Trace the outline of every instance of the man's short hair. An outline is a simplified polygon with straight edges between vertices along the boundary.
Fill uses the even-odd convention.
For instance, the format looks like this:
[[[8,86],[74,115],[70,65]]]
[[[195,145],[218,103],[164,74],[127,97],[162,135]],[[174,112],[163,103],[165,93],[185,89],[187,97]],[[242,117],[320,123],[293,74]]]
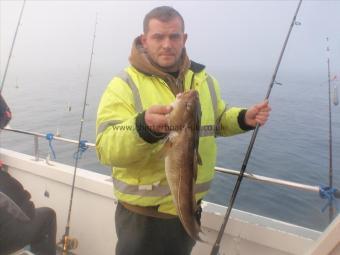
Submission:
[[[173,8],[169,6],[161,6],[153,9],[148,13],[146,15],[143,22],[143,29],[144,33],[147,33],[149,29],[149,23],[151,19],[156,19],[163,22],[168,22],[173,19],[177,17],[179,17],[181,21],[182,25],[182,31],[184,32],[185,29],[184,20],[180,13],[176,10]]]

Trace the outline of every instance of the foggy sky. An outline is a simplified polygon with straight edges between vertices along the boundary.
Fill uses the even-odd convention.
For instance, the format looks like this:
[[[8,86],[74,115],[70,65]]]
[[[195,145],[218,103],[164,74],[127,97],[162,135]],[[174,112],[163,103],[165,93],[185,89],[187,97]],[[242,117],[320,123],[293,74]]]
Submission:
[[[9,72],[8,80],[24,73],[52,73],[58,71],[75,72],[88,69],[96,12],[98,16],[93,73],[100,75],[112,76],[128,64],[128,59],[133,39],[142,33],[142,23],[144,16],[151,8],[161,5],[169,5],[175,7],[184,17],[188,34],[187,49],[190,59],[206,65],[211,72],[224,72],[241,76],[260,74],[271,76],[297,5],[298,1],[31,1],[27,0],[25,8],[22,23],[19,31]],[[294,27],[282,63],[280,72],[305,76],[318,74],[323,75],[327,70],[326,36],[330,38],[332,73],[340,75],[340,1],[303,1],[297,20],[302,24]],[[0,0],[0,32],[1,78],[13,38],[21,7],[23,1],[6,1]]]

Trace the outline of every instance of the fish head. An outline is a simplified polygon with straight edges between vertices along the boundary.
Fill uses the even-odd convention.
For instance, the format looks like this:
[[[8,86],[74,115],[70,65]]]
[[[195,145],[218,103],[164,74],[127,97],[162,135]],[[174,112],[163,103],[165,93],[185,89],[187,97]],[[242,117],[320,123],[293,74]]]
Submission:
[[[169,125],[171,128],[180,129],[185,125],[188,125],[192,127],[199,125],[200,121],[201,113],[201,109],[199,99],[199,93],[195,90],[190,90],[177,95],[175,102],[173,104],[173,109],[170,114],[169,121]]]

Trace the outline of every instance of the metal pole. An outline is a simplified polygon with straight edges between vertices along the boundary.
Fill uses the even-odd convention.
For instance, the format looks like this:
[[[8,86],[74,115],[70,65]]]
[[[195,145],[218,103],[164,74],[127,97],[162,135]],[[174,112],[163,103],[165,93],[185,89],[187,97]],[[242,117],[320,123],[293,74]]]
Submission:
[[[34,135],[34,149],[35,161],[39,161],[39,145],[38,136],[36,135]]]
[[[285,180],[281,179],[268,177],[255,174],[248,173],[244,173],[244,177],[248,178],[248,179],[267,183],[280,185],[301,190],[320,193],[320,186],[314,186]],[[41,133],[27,131],[10,128],[6,127],[6,128],[2,130],[28,135],[34,136],[34,150],[35,160],[38,161],[39,159],[39,137],[44,138],[47,136]],[[215,167],[216,172],[238,176],[240,175],[240,171],[225,168],[221,167]],[[79,142],[75,140],[70,139],[61,137],[55,137],[52,139],[58,140],[64,142],[78,144]],[[340,198],[340,188],[335,193],[335,198]],[[90,147],[95,147],[96,144],[87,142],[86,145]]]
[[[253,180],[266,183],[279,185],[287,187],[301,190],[311,192],[319,193],[320,191],[320,186],[314,186],[285,180],[281,179],[268,177],[254,174],[246,173],[244,173],[244,177]],[[239,176],[240,172],[235,170],[223,168],[221,167],[215,167],[215,171],[226,174],[230,174],[232,175]],[[340,198],[340,189],[339,189],[334,193],[335,198]]]
[[[315,192],[320,193],[320,186],[314,186],[285,180],[281,179],[268,177],[255,174],[248,173],[244,173],[244,177],[253,180],[273,184],[285,186],[291,188],[293,188],[311,192]],[[39,144],[38,139],[39,137],[44,138],[47,136],[41,133],[25,131],[6,127],[6,128],[2,130],[33,136],[35,141],[34,152],[36,160],[39,160],[39,154],[38,156],[39,148]],[[233,175],[238,176],[240,175],[240,171],[225,168],[221,167],[215,167],[215,171],[225,174],[229,174]],[[54,137],[54,139],[64,142],[78,144],[78,141],[66,138],[58,137]],[[340,188],[335,193],[335,198],[340,198]],[[95,144],[91,143],[86,143],[87,146],[91,147],[95,147]]]
[[[251,140],[246,153],[240,172],[231,197],[229,203],[226,214],[225,213],[224,221],[221,226],[216,240],[213,246],[210,255],[217,255],[219,251],[220,245],[221,240],[226,226],[238,192],[247,166],[247,164],[251,154],[253,146],[255,142],[257,134],[259,130],[260,125],[258,123],[252,135]],[[297,7],[293,18],[287,35],[280,54],[273,76],[266,95],[265,100],[269,99],[270,94],[273,86],[275,82],[277,73],[284,53],[287,44],[299,10],[302,2],[302,0],[300,0]]]
[[[46,134],[39,133],[37,132],[33,132],[16,129],[6,127],[2,130],[13,132],[22,134],[31,135],[43,138],[47,137],[46,136]],[[59,141],[67,142],[70,143],[79,144],[79,141],[71,139],[60,137],[54,136],[53,139]],[[95,147],[95,145],[96,144],[87,142],[86,145],[90,147]]]

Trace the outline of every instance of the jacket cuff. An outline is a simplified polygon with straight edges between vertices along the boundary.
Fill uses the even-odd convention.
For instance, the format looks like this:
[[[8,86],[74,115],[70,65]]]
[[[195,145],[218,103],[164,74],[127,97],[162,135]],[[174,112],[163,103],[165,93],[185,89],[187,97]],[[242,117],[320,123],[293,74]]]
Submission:
[[[243,109],[239,112],[238,119],[238,123],[241,129],[245,131],[253,130],[256,128],[252,126],[246,124],[245,120],[245,116],[247,109]]]
[[[157,142],[166,137],[168,135],[164,133],[160,133],[152,131],[146,124],[145,119],[145,111],[137,115],[136,120],[136,129],[140,137],[147,142],[152,144]]]

